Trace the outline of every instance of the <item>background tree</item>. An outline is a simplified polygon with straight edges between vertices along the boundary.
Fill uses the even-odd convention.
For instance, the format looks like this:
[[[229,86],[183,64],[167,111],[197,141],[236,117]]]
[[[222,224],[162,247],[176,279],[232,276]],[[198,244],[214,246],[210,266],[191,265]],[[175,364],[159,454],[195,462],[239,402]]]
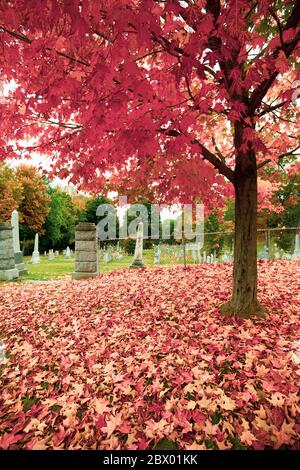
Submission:
[[[300,227],[300,177],[299,173],[289,174],[287,169],[287,173],[283,172],[282,181],[274,196],[274,197],[282,206],[282,211],[278,213],[274,212],[268,215],[267,224],[270,227],[278,227],[276,228],[285,227]],[[278,244],[278,246],[286,251],[292,251],[294,247],[295,235],[296,231],[284,231],[275,233],[273,237],[274,241]]]
[[[35,233],[42,233],[45,220],[49,211],[48,205],[50,200],[47,194],[47,185],[43,178],[36,168],[32,166],[22,164],[16,168],[16,178],[19,182],[22,188],[22,199],[19,205],[20,219],[23,225],[23,230],[25,234],[24,225],[26,228],[26,232],[32,235]]]
[[[33,148],[52,155],[53,175],[68,176],[78,187],[98,192],[108,186],[141,195],[151,192],[156,198],[172,202],[192,200],[200,195],[206,207],[211,210],[233,191],[235,195],[235,232],[233,286],[232,299],[224,311],[245,317],[263,313],[257,301],[257,190],[258,172],[263,179],[271,180],[265,168],[286,153],[293,155],[298,149],[299,122],[292,98],[295,91],[290,84],[300,76],[295,66],[299,51],[300,30],[299,25],[300,1],[246,0],[167,1],[137,0],[86,0],[83,5],[77,1],[44,3],[37,1],[12,0],[1,5],[1,44],[0,71],[7,81],[16,81],[15,90],[1,108],[1,136],[9,135],[9,139],[0,138],[1,147],[7,157],[31,152]],[[23,146],[29,135],[32,139],[29,145]]]
[[[111,200],[104,196],[100,195],[97,196],[93,197],[92,197],[87,200],[82,216],[82,220],[86,222],[94,223],[97,225],[98,221],[102,219],[95,214],[97,213],[97,209],[100,205],[105,204],[114,204]]]
[[[51,188],[49,185],[48,190],[48,195],[50,200],[49,207],[49,212],[44,225],[44,234],[41,238],[41,250],[48,250],[51,248],[62,249],[74,243],[75,235],[75,226],[78,220],[75,206],[73,205],[71,196],[65,192],[57,188]]]
[[[0,166],[0,221],[5,222],[10,222],[11,218],[11,214],[13,210],[18,209],[23,197],[22,189],[22,185],[17,179],[14,170],[6,165],[2,163]]]

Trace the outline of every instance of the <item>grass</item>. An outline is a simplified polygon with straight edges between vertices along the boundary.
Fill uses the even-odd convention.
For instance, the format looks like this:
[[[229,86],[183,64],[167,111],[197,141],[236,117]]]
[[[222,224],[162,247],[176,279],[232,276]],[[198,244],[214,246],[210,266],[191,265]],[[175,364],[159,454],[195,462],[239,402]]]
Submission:
[[[47,257],[40,255],[41,264],[32,265],[30,262],[31,257],[24,257],[24,262],[28,271],[27,275],[22,277],[19,281],[29,280],[44,281],[61,279],[71,275],[74,270],[74,266],[75,258],[67,259],[62,255],[58,256],[55,260],[49,261]],[[131,264],[133,259],[133,255],[126,255],[120,260],[113,260],[108,263],[104,263],[102,259],[99,264],[100,272],[103,274],[118,270],[126,270]],[[162,253],[159,266],[167,266],[173,264],[183,264],[183,259],[178,260],[175,257],[168,253]],[[147,267],[154,267],[154,249],[144,250],[143,258],[144,262]],[[187,264],[194,264],[191,253],[187,252]],[[263,251],[263,243],[260,243],[258,247],[258,252]]]
[[[41,263],[34,265],[30,264],[30,257],[25,257],[24,262],[28,271],[28,275],[22,276],[21,280],[37,280],[37,281],[61,279],[70,275],[74,270],[74,266],[75,258],[67,259],[61,255],[54,260],[49,262],[48,258],[41,255],[40,257]],[[100,273],[104,274],[112,271],[128,269],[131,264],[133,259],[133,255],[126,255],[120,260],[113,260],[108,263],[105,263],[101,260],[99,264]],[[145,250],[143,258],[144,262],[147,267],[154,267],[154,250]],[[164,266],[172,264],[183,264],[182,260],[177,260],[170,255],[162,255],[160,265]],[[187,259],[192,264],[191,256]]]

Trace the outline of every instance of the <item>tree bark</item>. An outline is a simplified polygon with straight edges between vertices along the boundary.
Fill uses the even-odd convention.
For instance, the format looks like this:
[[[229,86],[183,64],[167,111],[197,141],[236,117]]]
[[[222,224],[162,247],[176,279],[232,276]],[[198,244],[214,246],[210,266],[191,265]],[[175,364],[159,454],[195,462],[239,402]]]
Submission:
[[[254,152],[250,151],[248,153],[238,156],[234,179],[235,196],[235,228],[234,251],[233,284],[233,289],[231,301],[222,307],[223,313],[245,318],[249,318],[253,316],[264,317],[264,308],[258,303],[257,296],[257,175],[256,160]]]

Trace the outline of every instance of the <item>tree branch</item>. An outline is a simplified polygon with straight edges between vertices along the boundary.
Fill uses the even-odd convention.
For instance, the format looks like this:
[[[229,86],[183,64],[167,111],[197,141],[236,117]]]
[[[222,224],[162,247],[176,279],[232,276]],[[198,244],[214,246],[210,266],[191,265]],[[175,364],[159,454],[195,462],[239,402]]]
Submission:
[[[257,165],[257,170],[261,169],[262,168],[273,160],[269,159],[268,159],[264,161]]]
[[[287,103],[287,100],[285,101],[273,106],[270,106],[264,103],[261,103],[266,107],[262,112],[258,114],[258,117],[261,117],[268,113],[277,109],[283,106]]]
[[[231,182],[233,183],[234,177],[234,173],[225,163],[225,162],[220,159],[215,155],[201,143],[198,139],[191,140],[191,144],[197,144],[201,151],[202,158],[210,162],[214,167],[216,169]],[[168,136],[172,137],[176,137],[182,135],[182,133],[180,130],[172,129],[168,129],[160,128],[158,130]]]
[[[268,79],[266,79],[260,84],[257,87],[253,92],[249,102],[248,115],[249,116],[253,115],[256,109],[260,106],[262,101],[264,97],[280,72],[276,71],[272,73]],[[287,58],[290,56],[300,40],[300,29],[293,39],[287,43],[283,43],[283,46],[277,47],[273,53],[271,57],[275,60],[279,55],[280,51],[283,50]],[[300,1],[297,0],[291,13],[291,14],[282,30],[283,31],[293,28],[296,28],[300,20]]]
[[[1,25],[0,28],[1,29],[12,36],[28,44],[30,44],[34,41],[25,35],[12,31]],[[79,59],[72,56],[66,53],[59,51],[55,50],[56,54],[60,56],[76,62],[86,66],[90,66],[90,63],[82,59]],[[47,47],[46,50],[52,50],[51,48]]]
[[[224,176],[231,182],[233,183],[234,177],[234,172],[221,160],[202,144],[196,139],[191,142],[193,144],[197,144],[201,151],[201,152],[203,159],[208,161]]]
[[[293,152],[297,151],[300,147],[300,145],[288,152],[283,153],[281,154],[277,157],[278,159],[279,160],[287,156],[298,155],[300,155]],[[269,163],[273,161],[270,159],[268,159],[264,161],[257,165],[257,169],[261,169],[262,168]]]

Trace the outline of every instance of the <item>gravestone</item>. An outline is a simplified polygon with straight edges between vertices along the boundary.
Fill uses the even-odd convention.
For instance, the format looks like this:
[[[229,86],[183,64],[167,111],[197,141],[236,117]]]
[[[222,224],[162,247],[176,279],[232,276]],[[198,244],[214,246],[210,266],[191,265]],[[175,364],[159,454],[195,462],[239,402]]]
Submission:
[[[275,251],[274,256],[275,260],[279,260],[281,257],[280,252],[279,251]]]
[[[111,260],[110,253],[107,251],[105,251],[103,256],[103,260],[105,264],[109,263]]]
[[[19,273],[19,275],[24,275],[28,274],[28,272],[25,268],[25,266],[23,260],[23,254],[20,248],[19,233],[19,218],[18,211],[14,210],[11,215],[12,234],[13,236],[13,245],[15,261],[16,268],[18,269]]]
[[[274,256],[275,260],[279,260],[281,258],[281,254],[278,248],[278,246],[275,242],[274,247]]]
[[[56,258],[57,257],[59,256],[59,252],[57,249],[54,253]]]
[[[156,246],[154,250],[154,264],[156,265],[160,264],[160,257],[161,253],[160,248],[159,246]]]
[[[44,256],[47,257],[47,251],[44,251]]]
[[[299,234],[296,234],[295,239],[295,244],[294,253],[293,251],[292,259],[300,258],[300,249]]]
[[[14,247],[13,230],[11,224],[0,223],[0,280],[8,281],[19,278],[19,271],[15,264],[15,256]]]
[[[192,249],[192,258],[194,263],[200,262],[199,261],[198,252],[196,248],[194,246]]]
[[[259,255],[259,259],[269,259],[269,250],[267,246],[268,245],[264,245],[264,249]]]
[[[68,246],[65,251],[65,257],[66,259],[70,259],[71,257],[71,251],[69,247],[70,246]]]
[[[123,259],[123,256],[120,251],[117,251],[115,257],[116,260],[120,260]]]
[[[75,272],[71,274],[73,279],[82,279],[96,276],[99,274],[98,257],[98,251],[96,233],[96,228],[95,224],[91,223],[81,223],[76,226],[75,237]]]
[[[51,261],[55,260],[55,255],[52,248],[51,250],[50,248],[48,255],[48,260]]]
[[[143,224],[144,223],[140,222],[137,227],[136,242],[134,257],[134,259],[130,267],[131,268],[144,268],[145,266],[142,259],[143,255]]]
[[[39,237],[37,233],[35,236],[34,251],[32,255],[31,262],[31,264],[38,264],[40,263],[39,248]]]

